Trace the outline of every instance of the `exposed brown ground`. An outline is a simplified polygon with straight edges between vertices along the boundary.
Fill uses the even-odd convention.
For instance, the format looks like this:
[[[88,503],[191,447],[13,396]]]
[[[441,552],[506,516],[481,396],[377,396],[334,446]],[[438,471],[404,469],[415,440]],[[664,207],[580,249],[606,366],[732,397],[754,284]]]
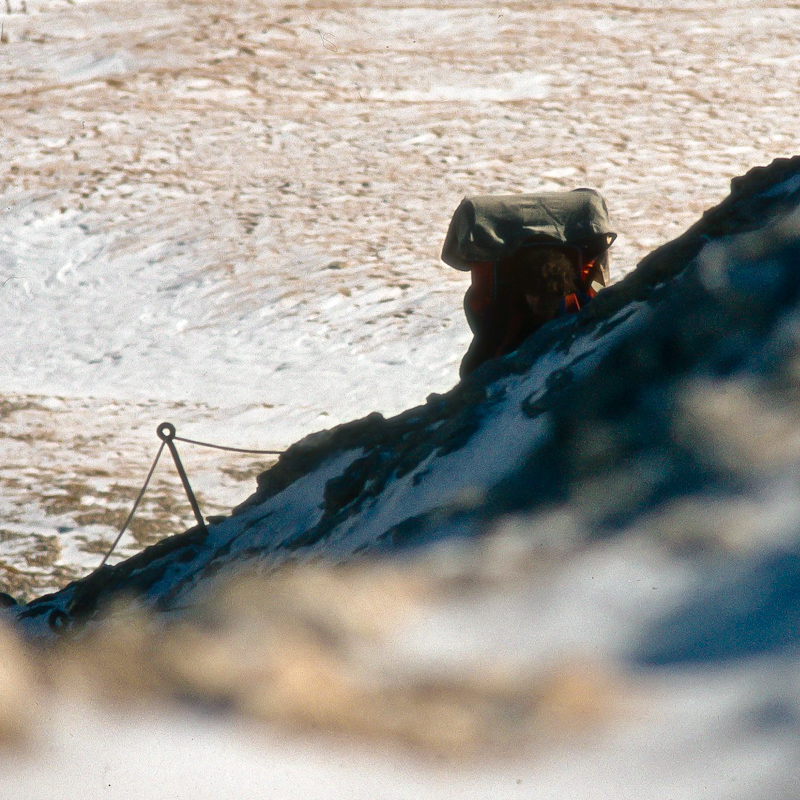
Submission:
[[[160,444],[155,434],[156,420],[190,418],[199,421],[210,416],[208,409],[183,404],[115,403],[106,400],[55,398],[18,395],[0,398],[0,446],[4,455],[0,470],[2,520],[0,528],[0,587],[18,598],[27,599],[58,588],[98,566],[127,517]],[[225,514],[255,489],[255,477],[275,461],[272,457],[226,453],[178,443],[179,453],[190,477],[204,515]],[[111,561],[137,553],[142,548],[196,523],[169,454],[165,449],[143,501]]]

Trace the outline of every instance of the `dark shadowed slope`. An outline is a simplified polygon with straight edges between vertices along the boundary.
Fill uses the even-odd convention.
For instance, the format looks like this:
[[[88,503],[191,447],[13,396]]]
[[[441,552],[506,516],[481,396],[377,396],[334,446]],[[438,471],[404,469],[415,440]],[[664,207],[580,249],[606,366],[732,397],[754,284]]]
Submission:
[[[307,437],[293,446],[272,470],[261,475],[257,492],[205,535],[196,529],[170,538],[113,567],[106,567],[56,593],[31,602],[18,615],[32,632],[90,617],[105,601],[119,594],[139,595],[146,604],[165,610],[181,607],[214,576],[256,563],[268,568],[288,560],[320,556],[336,559],[427,544],[442,537],[479,535],[510,514],[530,514],[568,503],[581,537],[608,536],[676,498],[740,496],[761,490],[772,474],[767,466],[736,462],[703,413],[706,398],[735,386],[757,387],[765,402],[782,401],[795,392],[794,353],[800,282],[800,157],[756,169],[733,182],[731,195],[678,239],[650,254],[627,279],[603,292],[581,315],[555,321],[530,338],[516,354],[487,364],[445,396],[431,396],[425,405],[388,420],[376,415]]]

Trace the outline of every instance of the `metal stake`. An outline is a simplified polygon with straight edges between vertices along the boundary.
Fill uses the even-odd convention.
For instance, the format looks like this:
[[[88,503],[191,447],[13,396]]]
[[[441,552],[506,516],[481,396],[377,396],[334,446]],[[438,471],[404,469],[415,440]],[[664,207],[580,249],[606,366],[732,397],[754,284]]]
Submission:
[[[176,435],[176,428],[172,423],[166,422],[162,422],[157,429],[157,434],[170,450],[188,499],[199,526],[204,533],[208,535],[208,530],[202,515],[197,501],[189,482],[188,478],[178,454],[174,439]]]

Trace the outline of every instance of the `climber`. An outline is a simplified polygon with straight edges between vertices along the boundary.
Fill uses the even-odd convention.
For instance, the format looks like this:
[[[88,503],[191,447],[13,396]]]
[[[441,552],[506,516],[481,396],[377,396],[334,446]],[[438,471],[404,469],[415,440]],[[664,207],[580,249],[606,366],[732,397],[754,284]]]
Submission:
[[[471,285],[464,298],[465,313],[474,338],[461,363],[459,376],[466,377],[485,361],[515,351],[528,336],[555,317],[580,311],[609,281],[608,251],[616,236],[610,229],[607,207],[599,193],[590,189],[578,189],[568,192],[465,198],[453,215],[442,251],[442,261],[457,269],[471,272]]]

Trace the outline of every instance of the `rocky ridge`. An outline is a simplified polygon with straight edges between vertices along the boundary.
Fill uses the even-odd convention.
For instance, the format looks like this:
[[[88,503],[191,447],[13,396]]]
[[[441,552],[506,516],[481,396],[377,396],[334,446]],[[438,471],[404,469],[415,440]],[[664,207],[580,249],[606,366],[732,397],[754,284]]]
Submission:
[[[271,570],[278,564],[321,556],[338,560],[425,545],[442,538],[485,534],[506,519],[568,509],[574,542],[611,536],[688,501],[701,508],[762,498],[795,459],[800,463],[800,449],[787,446],[759,455],[756,420],[763,415],[791,416],[796,410],[796,320],[800,283],[800,158],[780,159],[733,181],[730,196],[677,239],[653,252],[624,280],[606,290],[580,315],[554,322],[530,338],[516,354],[489,363],[445,395],[431,395],[425,405],[386,420],[378,414],[310,436],[292,446],[273,468],[259,476],[257,492],[206,533],[196,529],[164,540],[118,565],[105,567],[55,593],[31,602],[16,614],[30,632],[48,631],[91,618],[104,604],[123,593],[161,611],[178,610],[216,577],[255,564]],[[674,546],[688,549],[716,544],[686,533]],[[800,494],[792,487],[782,487],[784,506],[800,505]]]

